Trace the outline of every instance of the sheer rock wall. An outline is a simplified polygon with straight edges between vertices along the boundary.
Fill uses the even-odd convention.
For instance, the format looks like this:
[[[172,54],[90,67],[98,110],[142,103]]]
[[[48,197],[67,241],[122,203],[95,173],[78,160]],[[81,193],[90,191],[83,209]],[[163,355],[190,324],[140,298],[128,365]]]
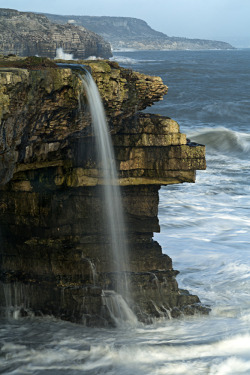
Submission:
[[[64,53],[73,54],[73,58],[86,58],[90,56],[94,56],[108,58],[112,56],[110,44],[100,36],[89,30],[81,26],[78,27],[70,24],[64,25],[59,25],[52,22],[45,16],[40,14],[36,14],[29,12],[21,12],[11,9],[0,9],[0,54],[6,55],[11,54],[22,56],[42,56],[53,58],[55,57],[57,48],[63,48]]]
[[[102,299],[102,290],[116,288],[117,277],[109,250],[109,239],[105,231],[102,198],[100,194],[102,178],[95,154],[95,144],[85,95],[78,74],[68,69],[63,69],[38,59],[15,61],[5,59],[0,62],[0,117],[1,121],[0,138],[0,202],[1,274],[0,299],[3,309],[6,305],[21,306],[24,315],[29,308],[37,314],[52,314],[61,318],[93,325],[113,324]],[[148,76],[119,67],[116,63],[105,61],[80,61],[90,67],[102,97],[114,146],[125,214],[130,263],[129,278],[134,302],[132,307],[140,320],[149,321],[152,317],[170,314],[175,317],[183,313],[192,314],[196,311],[207,311],[199,305],[199,298],[179,289],[175,277],[178,272],[173,270],[171,258],[162,253],[161,247],[153,238],[153,233],[160,230],[157,216],[160,185],[195,181],[195,170],[205,168],[205,146],[187,144],[185,135],[180,133],[178,124],[170,118],[139,112],[156,101],[161,100],[168,90],[159,77]]]

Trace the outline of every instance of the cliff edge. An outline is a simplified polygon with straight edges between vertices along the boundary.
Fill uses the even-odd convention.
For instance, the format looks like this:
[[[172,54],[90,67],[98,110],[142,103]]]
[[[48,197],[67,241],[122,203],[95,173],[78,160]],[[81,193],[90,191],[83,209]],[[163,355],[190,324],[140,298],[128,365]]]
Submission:
[[[197,296],[179,288],[176,279],[177,271],[173,269],[171,257],[163,253],[160,246],[153,238],[153,234],[160,231],[158,219],[159,190],[161,185],[195,181],[196,169],[205,169],[205,146],[187,143],[185,134],[180,133],[179,125],[171,118],[141,113],[143,109],[162,99],[167,92],[167,88],[159,77],[153,77],[122,68],[116,63],[108,61],[77,61],[90,67],[103,101],[113,142],[124,211],[130,266],[125,275],[117,273],[114,260],[110,252],[110,238],[106,232],[103,211],[103,200],[100,194],[103,178],[96,156],[95,143],[85,94],[79,74],[68,68],[59,68],[53,61],[36,57],[21,59],[7,57],[0,60],[0,229],[1,237],[0,260],[0,311],[13,313],[17,310],[23,317],[31,312],[36,315],[49,314],[68,320],[91,325],[115,324],[102,297],[107,289],[116,291],[117,280],[129,283],[131,294],[131,307],[140,321],[149,322],[156,317],[177,317],[183,314],[208,313]]]
[[[66,16],[47,14],[46,15],[49,19],[54,22],[63,24],[68,23],[85,27],[102,36],[103,38],[111,43],[113,50],[125,49],[148,50],[183,50],[190,49],[194,50],[211,49],[234,49],[230,44],[220,41],[216,41],[200,39],[192,39],[177,37],[170,37],[165,34],[152,29],[146,22],[140,19],[128,17],[111,17],[103,16],[99,17],[89,16],[74,16],[72,15]]]
[[[51,58],[55,58],[57,48],[63,48],[65,53],[72,54],[75,59],[83,59],[93,55],[98,57],[107,58],[112,56],[110,45],[108,42],[104,41],[102,37],[87,29],[81,26],[79,27],[71,24],[63,25],[57,25],[49,20],[46,16],[29,12],[21,12],[11,9],[0,9],[0,54],[6,55],[11,54],[22,56],[33,56],[37,55]]]

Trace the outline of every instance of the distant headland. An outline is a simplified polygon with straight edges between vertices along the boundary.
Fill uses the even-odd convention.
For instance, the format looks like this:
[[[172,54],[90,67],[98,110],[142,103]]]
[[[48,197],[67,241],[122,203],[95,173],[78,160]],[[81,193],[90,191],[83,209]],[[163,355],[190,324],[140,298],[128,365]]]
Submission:
[[[43,14],[28,12],[20,12],[16,10],[0,8],[0,30],[2,37],[0,41],[0,54],[7,55],[12,54],[20,56],[36,56],[55,58],[58,49],[61,48],[66,54],[71,54],[74,59],[87,59],[90,55],[107,59],[112,56],[112,51],[121,50],[217,50],[234,49],[231,45],[225,42],[196,39],[191,39],[176,37],[170,37],[160,32],[153,30],[144,20],[127,17],[112,17],[76,16],[72,15],[66,16],[47,14]]]
[[[77,26],[82,26],[91,31],[101,36],[111,44],[113,50],[131,49],[140,50],[206,50],[217,49],[221,50],[230,49],[234,49],[234,47],[228,43],[222,41],[218,41],[199,39],[190,39],[182,37],[170,37],[163,33],[153,29],[144,21],[140,19],[128,17],[113,17],[103,16],[99,17],[93,16],[75,16],[71,15],[67,16],[45,14],[51,21],[62,24],[66,24],[66,23]]]

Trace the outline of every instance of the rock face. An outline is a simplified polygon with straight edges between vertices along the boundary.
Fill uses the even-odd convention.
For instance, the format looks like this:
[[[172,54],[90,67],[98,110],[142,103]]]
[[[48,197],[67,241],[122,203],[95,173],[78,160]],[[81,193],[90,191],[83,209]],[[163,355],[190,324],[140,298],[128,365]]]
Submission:
[[[105,42],[102,37],[82,27],[77,27],[73,25],[57,25],[50,21],[43,15],[25,12],[20,12],[10,9],[0,9],[0,53],[5,55],[12,54],[23,56],[43,56],[53,58],[55,57],[57,48],[63,48],[65,53],[73,54],[74,58],[83,59],[93,55],[104,58],[108,58],[112,55],[109,43]]]
[[[94,325],[113,324],[103,297],[103,290],[116,290],[117,275],[109,251],[109,239],[105,231],[102,198],[100,194],[102,179],[95,153],[90,117],[86,105],[86,99],[79,76],[69,69],[59,68],[47,61],[35,58],[17,61],[6,58],[0,62],[0,106],[1,110],[0,157],[1,193],[0,197],[1,263],[0,299],[2,308],[19,306],[24,316],[30,308],[36,314],[52,314],[63,319]],[[160,78],[143,75],[120,67],[116,63],[105,61],[92,62],[84,61],[91,69],[103,100],[113,141],[126,221],[126,228],[130,262],[128,281],[131,287],[132,308],[140,320],[149,321],[154,317],[193,314],[197,311],[207,312],[199,303],[199,298],[179,289],[175,277],[178,271],[173,270],[171,258],[163,254],[160,245],[152,239],[154,233],[160,230],[157,216],[160,186],[184,182],[195,182],[195,169],[205,169],[205,146],[187,144],[185,135],[180,133],[178,124],[169,118],[139,112],[163,97],[167,91]]]
[[[172,50],[181,50],[190,49],[194,50],[211,49],[234,49],[230,44],[224,42],[199,39],[192,39],[177,37],[170,37],[163,33],[153,30],[144,20],[128,17],[108,17],[104,16],[100,17],[86,16],[66,16],[46,14],[46,16],[54,22],[64,24],[68,22],[77,25],[81,25],[94,32],[102,36],[106,40],[110,42],[114,50],[124,49],[149,50],[159,50],[163,49]]]

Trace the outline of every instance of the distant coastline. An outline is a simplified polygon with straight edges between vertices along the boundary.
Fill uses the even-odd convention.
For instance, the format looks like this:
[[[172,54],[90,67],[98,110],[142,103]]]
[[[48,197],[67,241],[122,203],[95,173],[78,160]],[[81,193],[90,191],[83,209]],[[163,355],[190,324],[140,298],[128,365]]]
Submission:
[[[60,24],[67,24],[83,27],[103,37],[103,39],[109,42],[113,51],[132,50],[146,50],[144,51],[153,50],[219,50],[236,49],[230,44],[222,41],[218,41],[201,39],[191,39],[183,37],[170,37],[163,33],[153,29],[144,21],[140,19],[128,17],[111,17],[103,16],[99,17],[93,16],[80,16],[70,15],[66,16],[50,14],[44,14],[53,22]]]
[[[77,16],[71,15],[67,16],[28,12],[20,12],[16,10],[0,8],[0,29],[2,38],[0,41],[0,54],[7,55],[12,54],[20,56],[37,56],[55,58],[59,48],[61,48],[65,54],[71,55],[75,59],[86,59],[91,56],[107,59],[112,56],[112,52],[144,51],[205,50],[231,50],[236,48],[225,42],[197,39],[192,39],[176,37],[170,37],[163,33],[153,30],[144,20],[128,17],[111,17]]]

